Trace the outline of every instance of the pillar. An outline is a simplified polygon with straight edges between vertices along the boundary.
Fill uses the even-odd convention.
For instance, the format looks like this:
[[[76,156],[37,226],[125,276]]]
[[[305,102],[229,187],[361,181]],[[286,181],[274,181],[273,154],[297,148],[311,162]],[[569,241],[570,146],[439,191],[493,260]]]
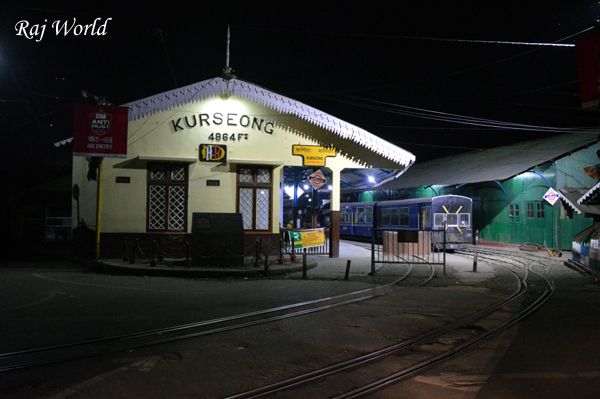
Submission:
[[[331,208],[331,244],[332,248],[331,252],[331,256],[335,258],[339,257],[340,224],[340,205],[341,183],[340,185],[341,170],[331,168],[332,175]]]

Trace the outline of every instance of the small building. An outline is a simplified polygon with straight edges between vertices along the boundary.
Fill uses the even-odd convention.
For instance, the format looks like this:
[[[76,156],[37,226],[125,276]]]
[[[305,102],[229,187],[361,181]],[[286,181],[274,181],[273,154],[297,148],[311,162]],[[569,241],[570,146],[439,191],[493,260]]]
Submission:
[[[599,207],[584,206],[576,201],[591,187],[596,185],[597,179],[586,172],[586,168],[599,163],[597,152],[600,148],[597,134],[567,134],[484,150],[479,150],[437,159],[414,165],[410,170],[391,182],[378,187],[378,199],[395,198],[428,197],[445,194],[458,194],[473,198],[473,227],[479,230],[479,240],[487,243],[534,244],[545,247],[566,250],[571,249],[573,237],[589,228],[600,213]],[[553,206],[543,198],[549,188],[557,189],[561,199]]]
[[[125,239],[137,238],[142,239],[154,238],[173,243],[172,248],[181,254],[182,246],[176,244],[191,234],[193,217],[195,213],[242,214],[246,254],[250,254],[258,237],[273,254],[279,247],[280,227],[286,224],[283,214],[285,166],[324,168],[331,179],[332,239],[334,256],[338,254],[340,195],[340,177],[345,169],[378,168],[402,172],[414,162],[414,155],[358,127],[302,103],[240,79],[217,77],[125,104],[129,109],[127,158],[105,158],[101,165],[102,186],[100,255],[105,258],[122,257]],[[72,182],[80,187],[80,217],[92,228],[96,219],[97,183],[86,178],[91,159],[74,155]],[[73,221],[78,220],[73,206]]]

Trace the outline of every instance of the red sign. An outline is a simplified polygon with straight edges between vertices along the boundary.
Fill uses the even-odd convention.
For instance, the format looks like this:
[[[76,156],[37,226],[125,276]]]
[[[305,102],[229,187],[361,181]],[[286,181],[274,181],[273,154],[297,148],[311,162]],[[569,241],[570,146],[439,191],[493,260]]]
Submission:
[[[598,105],[600,98],[600,36],[595,35],[579,41],[576,45],[576,51],[580,91],[580,99],[582,107],[587,108]]]
[[[74,128],[73,153],[77,155],[104,157],[127,157],[127,137],[128,115],[128,108],[124,107],[89,105],[82,105],[77,107],[75,111]]]
[[[327,179],[321,171],[322,170],[317,170],[317,171],[308,176],[308,180],[312,187],[316,190],[320,188],[327,183]]]

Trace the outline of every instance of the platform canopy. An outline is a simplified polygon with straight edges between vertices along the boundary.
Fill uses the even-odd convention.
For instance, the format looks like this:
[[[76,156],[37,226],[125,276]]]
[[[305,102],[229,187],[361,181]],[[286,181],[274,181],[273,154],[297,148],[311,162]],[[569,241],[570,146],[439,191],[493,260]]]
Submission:
[[[582,133],[580,134],[564,134],[547,138],[527,141],[511,145],[482,150],[478,150],[436,159],[415,165],[397,179],[381,186],[380,189],[400,189],[436,185],[457,185],[490,181],[503,181],[551,161],[553,161],[578,150],[592,145],[598,142],[598,133]]]

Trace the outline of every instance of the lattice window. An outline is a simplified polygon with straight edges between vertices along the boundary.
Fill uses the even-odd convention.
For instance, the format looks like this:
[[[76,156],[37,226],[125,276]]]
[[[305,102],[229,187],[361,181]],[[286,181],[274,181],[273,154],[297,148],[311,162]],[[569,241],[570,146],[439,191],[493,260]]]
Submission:
[[[185,232],[187,221],[187,166],[179,164],[150,164],[148,170],[148,210],[147,219],[148,223],[147,227],[149,231],[162,231]]]
[[[186,173],[186,167],[184,166],[180,166],[173,168],[170,172],[170,176],[172,181],[185,181]]]
[[[270,209],[270,202],[271,194],[269,189],[256,189],[256,230],[265,230],[269,229]]]
[[[166,176],[164,170],[159,170],[151,170],[150,173],[150,179],[156,181],[160,181],[164,180]]]
[[[166,186],[158,185],[151,185],[149,188],[149,198],[148,219],[149,217],[148,228],[151,230],[160,230],[164,229],[164,223],[166,215]]]
[[[244,229],[249,230],[253,229],[254,207],[254,189],[250,188],[239,188],[239,210],[242,215]]]
[[[185,230],[185,224],[186,214],[185,210],[186,200],[185,202],[186,196],[185,197],[186,190],[184,186],[169,186],[169,205],[168,209],[169,213],[168,222],[168,230],[181,231]]]
[[[253,172],[251,168],[239,168],[238,172],[239,182],[242,183],[253,183]]]
[[[270,169],[258,168],[256,171],[256,179],[257,183],[271,184],[271,173]]]
[[[238,211],[242,214],[244,229],[249,230],[266,231],[270,230],[272,199],[271,201],[272,189],[271,185],[272,183],[271,169],[264,167],[252,167],[244,166],[238,168]]]

